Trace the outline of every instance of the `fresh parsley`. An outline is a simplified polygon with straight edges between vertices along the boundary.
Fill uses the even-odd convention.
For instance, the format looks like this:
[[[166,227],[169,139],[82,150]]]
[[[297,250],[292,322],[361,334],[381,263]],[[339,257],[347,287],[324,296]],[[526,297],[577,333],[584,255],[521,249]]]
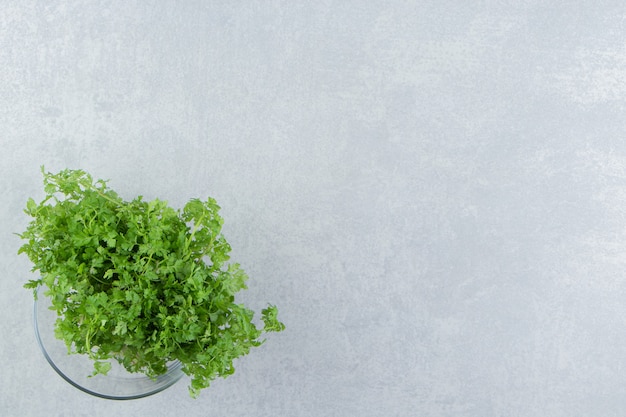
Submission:
[[[169,361],[178,360],[191,380],[189,391],[194,398],[218,376],[225,377],[234,372],[233,361],[263,343],[262,334],[271,331],[282,331],[285,327],[277,318],[277,307],[270,305],[262,311],[263,329],[257,328],[253,322],[253,311],[235,302],[235,294],[246,287],[247,276],[238,263],[228,263],[231,248],[221,232],[223,223],[217,202],[211,197],[206,200],[192,199],[180,210],[174,210],[163,200],[144,201],[141,196],[126,202],[102,180],[94,181],[86,171],[66,169],[55,174],[47,172],[42,168],[45,197],[40,203],[28,198],[25,213],[33,218],[20,237],[27,242],[17,251],[27,255],[34,265],[32,271],[39,271],[40,278],[27,282],[24,287],[35,290],[42,285],[58,315],[55,325],[56,337],[63,340],[71,353],[88,355],[94,362],[94,374],[106,374],[111,367],[110,360],[116,360],[131,372],[140,372],[152,377],[165,373]]]

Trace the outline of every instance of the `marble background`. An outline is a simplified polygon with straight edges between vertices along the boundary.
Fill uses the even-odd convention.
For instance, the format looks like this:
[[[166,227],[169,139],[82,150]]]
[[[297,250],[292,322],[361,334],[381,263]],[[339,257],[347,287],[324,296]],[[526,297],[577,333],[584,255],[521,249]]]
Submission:
[[[0,416],[17,416],[421,416],[623,416],[626,407],[626,7],[622,1],[329,1],[93,1],[0,1],[0,264],[4,273],[0,283]],[[146,399],[118,403],[91,397],[64,383],[45,362],[36,344],[31,323],[32,295],[20,286],[32,276],[27,258],[15,254],[21,243],[16,236],[29,221],[22,211],[28,197],[42,198],[40,165],[50,170],[80,167],[105,180],[124,197],[161,197],[177,208],[193,197],[214,196],[221,205],[234,258],[250,273],[249,289],[239,298],[256,310],[273,301],[288,329],[237,362],[235,375],[217,381],[196,400],[188,398],[185,379],[165,392]]]

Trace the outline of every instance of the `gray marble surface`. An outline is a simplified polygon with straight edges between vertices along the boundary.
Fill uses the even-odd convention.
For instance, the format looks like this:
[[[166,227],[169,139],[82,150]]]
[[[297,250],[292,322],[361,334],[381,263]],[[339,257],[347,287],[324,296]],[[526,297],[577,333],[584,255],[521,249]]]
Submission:
[[[170,1],[0,1],[0,262],[4,275],[0,283],[0,416],[59,416],[421,416],[623,416],[626,408],[626,7],[622,1],[437,1],[250,1],[246,2]],[[123,197],[161,197],[177,208],[193,197],[214,196],[221,205],[234,258],[250,273],[249,288],[239,299],[258,310],[268,301],[279,305],[287,330],[237,362],[234,376],[218,380],[196,400],[188,398],[185,379],[165,392],[143,400],[114,402],[91,397],[67,385],[47,364],[36,346],[31,321],[32,295],[20,286],[32,276],[28,259],[15,255],[21,241],[11,233],[22,231],[28,220],[21,212],[28,197],[42,197],[40,165],[52,170],[79,167],[107,180]]]

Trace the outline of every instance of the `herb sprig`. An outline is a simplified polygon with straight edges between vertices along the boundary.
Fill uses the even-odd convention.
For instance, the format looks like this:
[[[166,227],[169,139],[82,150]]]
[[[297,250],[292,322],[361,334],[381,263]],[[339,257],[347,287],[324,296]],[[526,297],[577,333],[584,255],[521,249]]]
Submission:
[[[231,248],[221,232],[223,223],[217,202],[211,197],[206,200],[192,199],[180,210],[174,210],[163,200],[144,201],[141,196],[126,202],[102,180],[94,181],[86,171],[65,169],[56,174],[47,172],[42,168],[46,196],[39,204],[31,198],[27,202],[25,212],[33,219],[20,237],[27,241],[18,251],[27,255],[34,265],[32,271],[39,271],[40,277],[23,285],[35,290],[42,285],[58,315],[55,325],[55,335],[67,344],[68,352],[88,355],[94,362],[94,374],[106,374],[111,367],[110,360],[115,359],[131,372],[140,372],[152,377],[165,373],[169,361],[180,360],[184,372],[191,377],[190,394],[194,398],[218,376],[225,377],[234,372],[233,360],[248,353],[250,348],[262,345],[261,335],[266,332],[284,330],[284,324],[277,319],[277,307],[270,305],[261,311],[262,330],[252,323],[254,312],[235,301],[235,294],[246,287],[247,276],[238,263],[227,263]]]

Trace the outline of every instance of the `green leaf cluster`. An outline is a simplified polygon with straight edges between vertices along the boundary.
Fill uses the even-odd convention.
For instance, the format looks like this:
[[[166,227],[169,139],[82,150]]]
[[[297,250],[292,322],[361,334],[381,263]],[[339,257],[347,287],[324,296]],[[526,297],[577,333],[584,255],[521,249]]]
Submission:
[[[27,200],[25,212],[33,218],[20,237],[27,242],[18,250],[29,257],[41,277],[25,284],[26,288],[36,289],[42,285],[58,315],[55,327],[55,336],[65,341],[70,353],[87,354],[94,362],[94,374],[106,374],[110,368],[110,359],[118,360],[129,372],[140,372],[152,377],[165,373],[169,361],[180,360],[184,372],[191,377],[190,393],[194,398],[218,376],[225,377],[234,372],[233,360],[248,353],[251,347],[262,345],[261,335],[266,332],[284,330],[284,325],[278,320],[276,307],[271,305],[262,311],[263,329],[257,328],[253,322],[253,311],[235,302],[235,294],[246,287],[247,274],[235,263],[228,263],[231,248],[221,233],[223,223],[217,202],[210,197],[205,201],[192,199],[180,210],[174,210],[163,200],[144,201],[141,196],[126,202],[102,180],[95,181],[84,171],[67,169],[55,174],[47,172],[42,168],[46,197],[40,202]]]

